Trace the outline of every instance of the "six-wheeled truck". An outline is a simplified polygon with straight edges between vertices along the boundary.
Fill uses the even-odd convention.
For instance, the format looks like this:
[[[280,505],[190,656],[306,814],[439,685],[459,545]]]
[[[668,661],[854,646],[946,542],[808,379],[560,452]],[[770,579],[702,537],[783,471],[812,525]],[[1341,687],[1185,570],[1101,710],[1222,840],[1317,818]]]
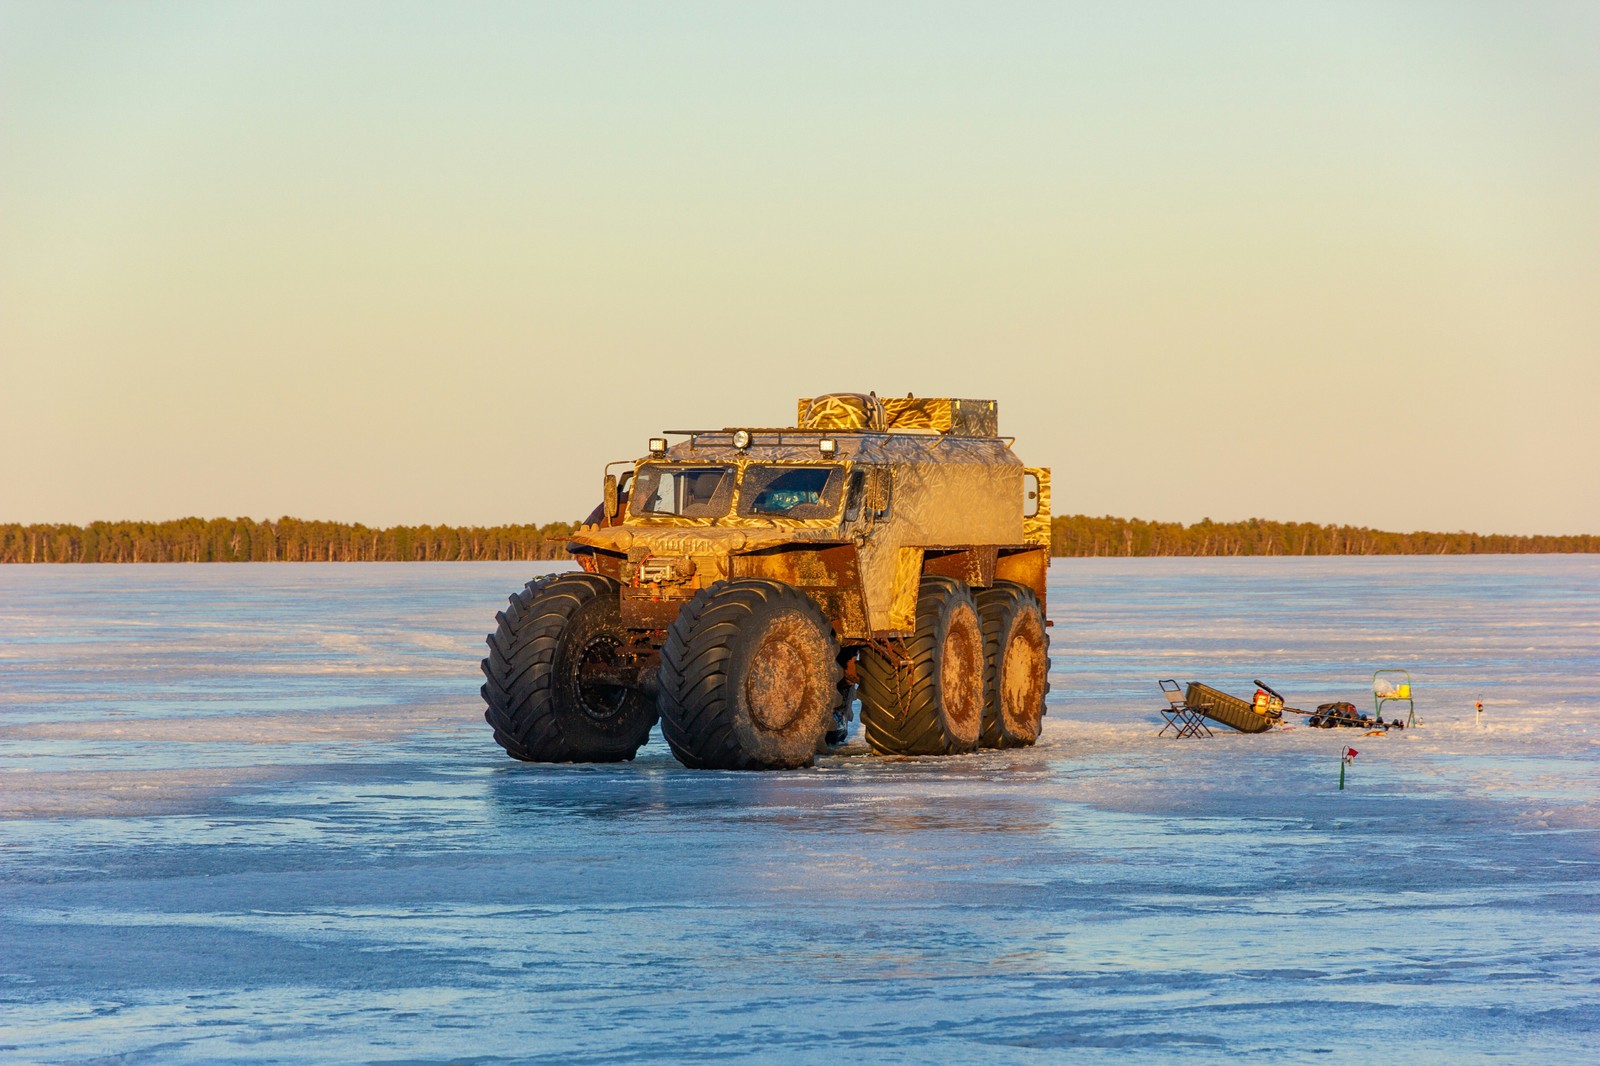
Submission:
[[[937,755],[1033,744],[1040,730],[1050,667],[1045,601],[1049,548],[1049,471],[1026,467],[999,432],[995,402],[837,393],[800,401],[797,427],[672,431],[650,440],[646,457],[606,468],[602,503],[567,546],[582,571],[541,577],[513,595],[489,639],[482,692],[496,740],[515,759],[550,762],[631,760],[658,720],[676,758],[690,768],[777,769],[810,765],[816,754],[844,741],[857,697],[864,739],[878,754]]]

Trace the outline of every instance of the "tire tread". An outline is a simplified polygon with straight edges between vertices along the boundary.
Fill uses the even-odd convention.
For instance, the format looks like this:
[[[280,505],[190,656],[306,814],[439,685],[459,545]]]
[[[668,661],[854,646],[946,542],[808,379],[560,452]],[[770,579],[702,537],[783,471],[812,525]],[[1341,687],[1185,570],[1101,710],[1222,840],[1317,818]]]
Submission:
[[[858,662],[862,728],[870,746],[878,753],[901,755],[946,755],[972,750],[949,732],[938,696],[936,672],[938,665],[935,631],[946,600],[954,595],[972,600],[964,584],[947,577],[931,576],[923,577],[917,603],[915,631],[899,643],[898,655],[891,655],[879,646],[863,647]]]
[[[497,742],[513,759],[541,762],[601,762],[630,760],[645,742],[654,723],[654,714],[641,715],[627,735],[599,749],[582,747],[560,726],[564,708],[556,684],[556,661],[562,633],[579,611],[600,597],[617,595],[617,584],[602,576],[585,573],[562,573],[534,579],[509,597],[508,609],[496,613],[497,629],[485,638],[490,653],[479,663],[486,679],[479,691],[486,704],[485,717]]]

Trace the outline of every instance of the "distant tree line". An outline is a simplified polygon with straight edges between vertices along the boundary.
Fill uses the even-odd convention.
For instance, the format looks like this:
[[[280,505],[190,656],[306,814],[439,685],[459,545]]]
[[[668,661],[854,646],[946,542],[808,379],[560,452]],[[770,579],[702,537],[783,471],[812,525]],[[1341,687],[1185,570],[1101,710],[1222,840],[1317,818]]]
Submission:
[[[0,525],[0,563],[61,562],[188,562],[504,561],[565,558],[565,543],[577,523],[483,527],[417,526],[370,528],[364,525],[283,517],[277,520],[188,518],[159,522],[95,522],[88,525]]]
[[[567,558],[564,545],[579,523],[561,522],[487,527],[399,526],[386,528],[284,517],[274,521],[188,518],[162,522],[96,522],[86,526],[55,524],[0,524],[0,563],[125,562],[513,561]],[[1057,556],[1350,555],[1576,553],[1600,553],[1600,535],[1522,536],[1457,533],[1393,533],[1361,527],[1278,522],[1256,519],[1224,524],[1205,519],[1192,525],[1071,514],[1052,520],[1052,553]]]
[[[1128,556],[1315,555],[1515,554],[1534,553],[1600,553],[1600,535],[1526,536],[1425,532],[1397,533],[1352,526],[1268,521],[1260,518],[1219,524],[1207,518],[1192,525],[1107,517],[1057,516],[1052,521],[1052,554],[1061,557]]]

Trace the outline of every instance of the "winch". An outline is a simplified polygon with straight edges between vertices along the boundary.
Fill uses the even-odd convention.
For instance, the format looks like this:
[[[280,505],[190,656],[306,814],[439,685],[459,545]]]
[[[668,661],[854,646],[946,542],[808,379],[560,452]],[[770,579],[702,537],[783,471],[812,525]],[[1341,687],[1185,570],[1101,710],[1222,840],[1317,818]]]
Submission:
[[[635,587],[646,585],[677,585],[686,583],[692,579],[696,571],[695,563],[690,558],[646,555],[638,563],[632,583]]]

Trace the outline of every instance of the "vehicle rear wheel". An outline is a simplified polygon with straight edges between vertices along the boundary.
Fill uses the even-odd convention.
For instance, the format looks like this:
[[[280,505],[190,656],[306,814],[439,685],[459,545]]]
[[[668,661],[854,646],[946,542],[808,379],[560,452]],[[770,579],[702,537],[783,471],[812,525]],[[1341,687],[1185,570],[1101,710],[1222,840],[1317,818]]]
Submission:
[[[744,579],[714,582],[686,604],[669,630],[661,655],[659,703],[664,735],[678,760],[689,768],[748,770],[785,769],[811,765],[826,731],[833,725],[841,677],[838,645],[833,630],[816,605],[796,589],[777,581]]]
[[[485,716],[498,743],[515,759],[542,762],[600,762],[630,760],[646,741],[657,718],[654,704],[633,681],[637,670],[630,633],[619,623],[619,586],[607,578],[590,574],[562,574],[538,579],[510,597],[508,609],[497,614],[497,629],[487,637],[489,655],[481,663],[486,680],[480,691],[487,705]]]
[[[980,746],[988,748],[1013,748],[1033,745],[1040,734],[1049,674],[1048,639],[1043,612],[1031,588],[1008,582],[997,582],[995,586],[977,593],[976,602],[984,638],[985,661],[984,674],[985,705]]]
[[[911,637],[892,643],[883,642],[862,648],[859,663],[861,718],[868,743],[880,754],[941,755],[975,750],[980,738],[984,704],[984,641],[974,600],[966,586],[948,577],[930,576],[922,579],[917,605],[916,627]]]

